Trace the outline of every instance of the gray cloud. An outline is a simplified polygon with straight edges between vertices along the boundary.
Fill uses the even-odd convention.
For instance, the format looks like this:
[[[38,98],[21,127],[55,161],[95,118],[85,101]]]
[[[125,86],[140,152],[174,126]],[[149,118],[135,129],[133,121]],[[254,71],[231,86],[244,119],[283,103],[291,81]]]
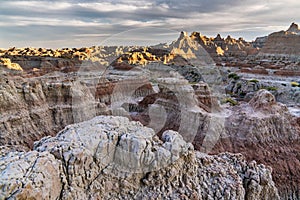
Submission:
[[[160,42],[164,40],[176,39],[174,32],[178,32],[182,30],[190,31],[199,31],[204,34],[213,35],[220,33],[224,35],[230,34],[236,37],[242,36],[249,40],[253,39],[257,36],[265,35],[271,32],[284,29],[292,22],[300,19],[300,14],[298,11],[300,4],[299,0],[287,0],[283,2],[278,0],[203,0],[155,0],[149,1],[143,0],[139,1],[133,0],[107,0],[103,1],[89,0],[54,0],[50,1],[40,0],[31,1],[27,0],[19,1],[2,0],[0,3],[0,47],[19,46],[44,46],[48,47],[81,46],[97,45],[111,35],[137,28],[147,30],[142,33],[131,31],[130,34],[132,40],[141,41],[143,36],[145,41]],[[166,34],[162,38],[161,30],[165,30]],[[126,35],[122,35],[122,41],[126,41]],[[171,34],[166,30],[170,30]]]

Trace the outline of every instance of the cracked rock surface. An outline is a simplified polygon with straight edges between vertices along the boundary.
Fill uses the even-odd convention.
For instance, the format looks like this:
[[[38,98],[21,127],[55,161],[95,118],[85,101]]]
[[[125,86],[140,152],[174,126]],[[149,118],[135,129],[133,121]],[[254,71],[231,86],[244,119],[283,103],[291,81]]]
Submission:
[[[193,146],[185,142],[177,132],[171,131],[165,131],[162,136],[162,141],[157,137],[152,129],[143,126],[138,122],[130,122],[127,118],[107,116],[100,116],[88,121],[68,126],[55,137],[46,137],[35,143],[32,152],[18,152],[1,146],[0,169],[0,199],[279,199],[278,192],[272,179],[270,168],[258,164],[254,161],[248,163],[241,154],[234,154],[224,153],[214,156],[210,156],[193,150]]]

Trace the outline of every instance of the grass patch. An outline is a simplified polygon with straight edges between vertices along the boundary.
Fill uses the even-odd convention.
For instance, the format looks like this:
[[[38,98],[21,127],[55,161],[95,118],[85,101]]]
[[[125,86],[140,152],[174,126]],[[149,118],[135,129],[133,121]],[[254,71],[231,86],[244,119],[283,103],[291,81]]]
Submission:
[[[256,79],[252,79],[247,82],[257,83],[260,82]]]

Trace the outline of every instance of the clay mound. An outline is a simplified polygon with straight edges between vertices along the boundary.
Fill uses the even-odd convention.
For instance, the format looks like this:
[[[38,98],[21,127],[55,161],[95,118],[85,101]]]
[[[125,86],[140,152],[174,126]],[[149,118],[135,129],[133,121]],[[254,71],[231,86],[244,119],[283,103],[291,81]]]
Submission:
[[[249,101],[249,105],[256,111],[254,112],[262,112],[266,114],[270,114],[283,113],[288,112],[288,111],[287,107],[282,104],[277,103],[275,97],[268,91],[264,89],[262,89],[257,92],[253,98]]]

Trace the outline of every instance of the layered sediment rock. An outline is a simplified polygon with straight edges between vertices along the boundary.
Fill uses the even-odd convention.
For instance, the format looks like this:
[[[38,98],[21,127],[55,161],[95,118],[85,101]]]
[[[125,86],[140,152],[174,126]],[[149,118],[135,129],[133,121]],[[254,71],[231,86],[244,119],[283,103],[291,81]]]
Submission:
[[[32,147],[33,142],[47,135],[53,135],[67,125],[73,123],[72,108],[72,92],[70,83],[56,80],[32,80],[17,78],[12,79],[7,77],[5,78],[1,77],[0,103],[1,117],[0,121],[1,139],[1,145],[20,145],[30,147]]]
[[[297,24],[293,23],[287,31],[282,31],[270,34],[267,39],[265,44],[260,53],[265,54],[277,54],[278,56],[282,56],[286,55],[291,56],[293,55],[298,56],[300,55],[300,50],[299,52],[300,46],[300,31]]]
[[[209,53],[209,52],[206,51],[204,47],[192,38],[185,32],[181,32],[181,33],[178,39],[172,43],[170,45],[171,52],[175,55],[178,55],[187,60],[192,64],[198,67],[210,65],[214,65],[214,61]],[[180,63],[181,62],[177,63],[180,64]]]
[[[55,137],[46,137],[35,144],[34,150],[26,153],[10,151],[6,149],[1,149],[0,170],[1,175],[0,180],[1,198],[62,199],[95,199],[99,198],[130,199],[136,198],[151,199],[211,199],[219,198],[230,199],[279,199],[278,193],[271,176],[271,170],[263,165],[259,165],[254,162],[247,163],[241,154],[235,155],[226,153],[215,156],[208,156],[192,150],[192,146],[184,141],[178,133],[169,130],[163,134],[162,140],[157,139],[153,130],[143,127],[139,122],[129,122],[127,118],[115,117],[105,117],[101,116],[82,123],[68,126]]]
[[[247,42],[241,38],[235,39],[230,36],[223,38],[219,34],[214,38],[210,38],[200,34],[199,32],[193,32],[189,38],[198,43],[205,49],[214,60],[218,66],[226,66],[239,68],[242,73],[261,74],[267,75],[290,76],[300,76],[299,67],[299,39],[299,28],[297,24],[293,23],[287,31],[276,32],[264,37],[260,37],[252,42]],[[257,65],[261,67],[261,69],[257,69]]]
[[[54,73],[44,76],[32,78],[10,77],[1,76],[0,81],[1,85],[0,92],[0,131],[1,145],[20,145],[24,147],[31,148],[34,141],[36,141],[45,136],[54,134],[69,124],[86,120],[101,114],[112,114],[108,107],[111,103],[112,95],[118,95],[114,90],[116,80],[99,79],[98,76],[87,77],[79,76],[75,74],[69,74]],[[129,77],[125,77],[128,79],[122,80],[122,84],[134,87],[136,84],[138,87],[135,91],[137,97],[144,96],[153,92],[151,85],[147,80],[135,79],[133,80]]]
[[[157,67],[162,69],[158,73],[160,77],[163,70],[170,74],[169,67],[173,73],[178,72],[181,79],[185,78],[192,82],[196,83],[203,79],[198,68],[190,65],[185,66],[175,65],[162,65],[165,61],[167,55],[170,60],[171,53],[165,49],[163,50],[148,48],[141,50],[132,50],[131,53],[122,54],[122,49],[115,47],[92,47],[94,48],[70,49],[56,50],[34,49],[29,48],[23,49],[18,49],[14,48],[2,52],[3,56],[12,57],[24,66],[24,74],[22,74],[22,78],[10,75],[1,77],[1,121],[0,125],[1,135],[1,144],[5,145],[22,145],[27,147],[31,147],[33,142],[47,135],[52,135],[67,125],[76,122],[83,121],[100,114],[107,114],[115,111],[111,110],[111,102],[121,98],[120,107],[124,104],[132,104],[131,99],[126,99],[122,98],[130,94],[134,96],[133,101],[153,93],[153,88],[150,82],[156,80],[149,80],[146,73],[140,78],[136,78],[145,72],[133,69],[135,66],[143,64],[140,55],[148,62],[159,62]],[[115,67],[114,63],[124,63],[124,61],[131,66],[128,72],[124,72],[124,68],[120,69]],[[100,59],[104,59],[108,62],[112,59],[114,59],[112,68],[108,68],[99,63]],[[88,56],[78,59],[75,54],[89,51]],[[193,42],[182,37],[179,48],[187,42]],[[195,42],[195,47],[189,49],[196,53],[199,46]],[[124,86],[122,91],[118,91],[115,85]],[[187,61],[179,55],[181,63],[187,64]],[[176,48],[178,44],[174,44],[172,48]],[[174,85],[180,80],[175,79]],[[124,49],[130,49],[130,47],[124,47]],[[190,85],[186,81],[184,85]],[[84,60],[90,58],[89,62]],[[170,77],[170,75],[165,75],[165,77]],[[127,94],[123,93],[128,90]],[[189,89],[193,90],[191,86]]]
[[[273,175],[276,185],[279,189],[281,198],[286,199],[299,199],[300,184],[299,179],[300,175],[299,173],[300,163],[299,159],[300,137],[300,125],[296,117],[292,116],[285,105],[276,102],[275,97],[269,92],[265,90],[259,90],[249,103],[243,103],[232,108],[233,113],[226,119],[226,132],[227,136],[220,139],[213,151],[215,153],[226,151],[235,152],[240,152],[249,160],[253,159],[270,166],[273,168]]]

